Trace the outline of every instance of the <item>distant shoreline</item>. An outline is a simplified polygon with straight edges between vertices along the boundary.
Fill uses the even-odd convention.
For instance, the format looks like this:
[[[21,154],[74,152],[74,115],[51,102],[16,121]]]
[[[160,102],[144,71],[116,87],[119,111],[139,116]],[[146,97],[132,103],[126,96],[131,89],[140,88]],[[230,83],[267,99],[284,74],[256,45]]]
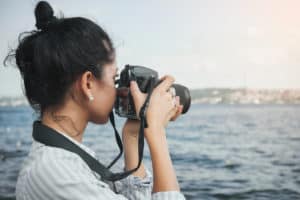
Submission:
[[[300,104],[300,89],[249,89],[245,88],[237,89],[229,89],[223,88],[225,89],[215,88],[211,88],[207,89],[202,89],[192,90],[191,95],[192,95],[193,103],[219,104]]]
[[[218,88],[206,88],[204,89],[195,89],[191,90],[192,104],[253,104],[257,105],[261,104],[265,105],[266,104],[300,104],[300,89],[247,89],[239,88],[241,89]],[[19,97],[0,97],[0,107],[9,106],[13,107],[18,106],[27,106],[29,105],[26,98],[23,96]]]

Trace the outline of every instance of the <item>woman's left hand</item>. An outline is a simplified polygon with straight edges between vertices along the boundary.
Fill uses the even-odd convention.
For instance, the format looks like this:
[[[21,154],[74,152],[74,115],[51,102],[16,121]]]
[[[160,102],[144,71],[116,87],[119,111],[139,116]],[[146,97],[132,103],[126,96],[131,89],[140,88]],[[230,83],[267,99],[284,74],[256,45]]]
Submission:
[[[137,137],[139,130],[140,125],[140,121],[138,120],[127,119],[124,125],[123,129],[124,131],[122,132],[131,135],[129,136]],[[181,106],[179,100],[179,96],[176,96],[176,102],[174,108],[169,114],[170,121],[174,121],[181,115],[183,108],[182,104]],[[165,124],[165,128],[168,124],[168,123],[167,121]]]
[[[140,121],[138,120],[127,119],[123,127],[122,135],[124,148],[125,162],[125,166],[126,170],[128,170],[132,169],[137,166],[138,160],[138,138],[140,125]],[[179,104],[179,97],[176,97],[175,105],[171,112],[169,113],[170,119],[171,121],[175,121],[179,116],[182,112],[183,106]],[[132,174],[136,176],[143,178],[146,174],[145,169],[143,162],[142,162],[140,167],[137,171]],[[165,125],[165,127],[168,123],[168,121]],[[145,94],[144,97],[146,97]]]
[[[132,95],[133,95],[134,103],[139,105],[135,105],[138,114],[140,108],[143,104],[145,101],[147,97],[147,94],[141,92],[136,82],[135,81],[131,81],[130,88]],[[179,96],[175,96],[177,97],[173,97],[174,104],[174,108],[169,112],[165,122],[164,123],[165,128],[168,125],[169,121],[175,121],[181,114],[183,109],[183,105],[180,105],[180,100]],[[126,123],[129,121],[127,120],[125,124],[124,126],[127,126]],[[129,123],[131,123],[130,121]]]

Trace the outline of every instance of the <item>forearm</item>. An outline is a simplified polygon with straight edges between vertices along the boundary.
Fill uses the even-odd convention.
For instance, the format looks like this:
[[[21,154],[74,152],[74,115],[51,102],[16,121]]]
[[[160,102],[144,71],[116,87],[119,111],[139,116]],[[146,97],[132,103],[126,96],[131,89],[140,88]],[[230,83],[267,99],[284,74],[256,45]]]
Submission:
[[[152,162],[154,182],[153,189],[153,193],[157,192],[168,191],[178,191],[180,190],[178,184],[175,172],[172,163],[169,153],[165,132],[164,128],[158,128],[150,129],[150,128],[145,131],[149,131],[149,135],[155,133],[156,137],[147,138],[148,143],[150,151]]]
[[[169,153],[165,132],[165,128],[160,126],[153,123],[150,127],[145,129],[145,134],[149,136],[146,137],[149,147],[152,161],[153,175],[154,179],[153,192],[172,191],[179,191],[179,188],[176,176]],[[136,167],[138,163],[138,139],[139,123],[138,121],[128,120],[125,124],[123,130],[123,140],[125,159],[125,167],[127,171]],[[146,174],[144,165],[142,163],[138,170],[132,174],[134,175],[143,178]]]
[[[130,170],[136,168],[138,164],[139,159],[138,154],[138,130],[139,130],[137,125],[133,123],[128,123],[124,126],[122,134],[124,151],[125,158],[124,160],[125,164],[125,168],[126,170]],[[133,173],[134,176],[138,176],[139,177],[144,178],[146,174],[145,169],[143,162],[142,162],[138,170]]]

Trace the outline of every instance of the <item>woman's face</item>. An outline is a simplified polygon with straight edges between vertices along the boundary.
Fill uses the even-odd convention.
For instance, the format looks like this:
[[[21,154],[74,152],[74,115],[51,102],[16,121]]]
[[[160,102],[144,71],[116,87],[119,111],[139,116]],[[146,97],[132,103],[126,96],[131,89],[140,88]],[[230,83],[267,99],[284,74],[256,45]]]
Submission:
[[[116,66],[115,62],[113,63],[104,65],[103,68],[102,72],[101,79],[96,79],[95,81],[96,83],[92,90],[92,95],[94,96],[94,100],[89,102],[90,117],[90,121],[94,123],[101,124],[105,123],[108,121],[110,112],[112,111],[115,101],[116,97],[115,78],[116,78],[118,69]]]

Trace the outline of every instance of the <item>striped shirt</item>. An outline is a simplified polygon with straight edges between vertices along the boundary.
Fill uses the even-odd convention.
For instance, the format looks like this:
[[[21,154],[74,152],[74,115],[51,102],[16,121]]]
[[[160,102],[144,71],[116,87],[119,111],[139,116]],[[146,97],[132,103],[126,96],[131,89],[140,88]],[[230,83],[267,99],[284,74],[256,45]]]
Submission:
[[[80,156],[64,149],[47,146],[34,140],[28,156],[25,160],[19,174],[16,189],[16,196],[17,200],[41,200],[54,199],[77,200],[81,199],[88,200],[105,200],[109,199],[114,200],[136,199],[169,200],[185,200],[184,196],[178,191],[160,192],[151,194],[153,182],[151,173],[146,169],[146,177],[141,178],[131,175],[124,179],[117,181],[115,185],[117,193],[112,190],[111,184],[106,183],[101,180],[98,174],[92,171]],[[95,152],[86,146],[63,134],[67,138],[73,142],[95,158]]]

